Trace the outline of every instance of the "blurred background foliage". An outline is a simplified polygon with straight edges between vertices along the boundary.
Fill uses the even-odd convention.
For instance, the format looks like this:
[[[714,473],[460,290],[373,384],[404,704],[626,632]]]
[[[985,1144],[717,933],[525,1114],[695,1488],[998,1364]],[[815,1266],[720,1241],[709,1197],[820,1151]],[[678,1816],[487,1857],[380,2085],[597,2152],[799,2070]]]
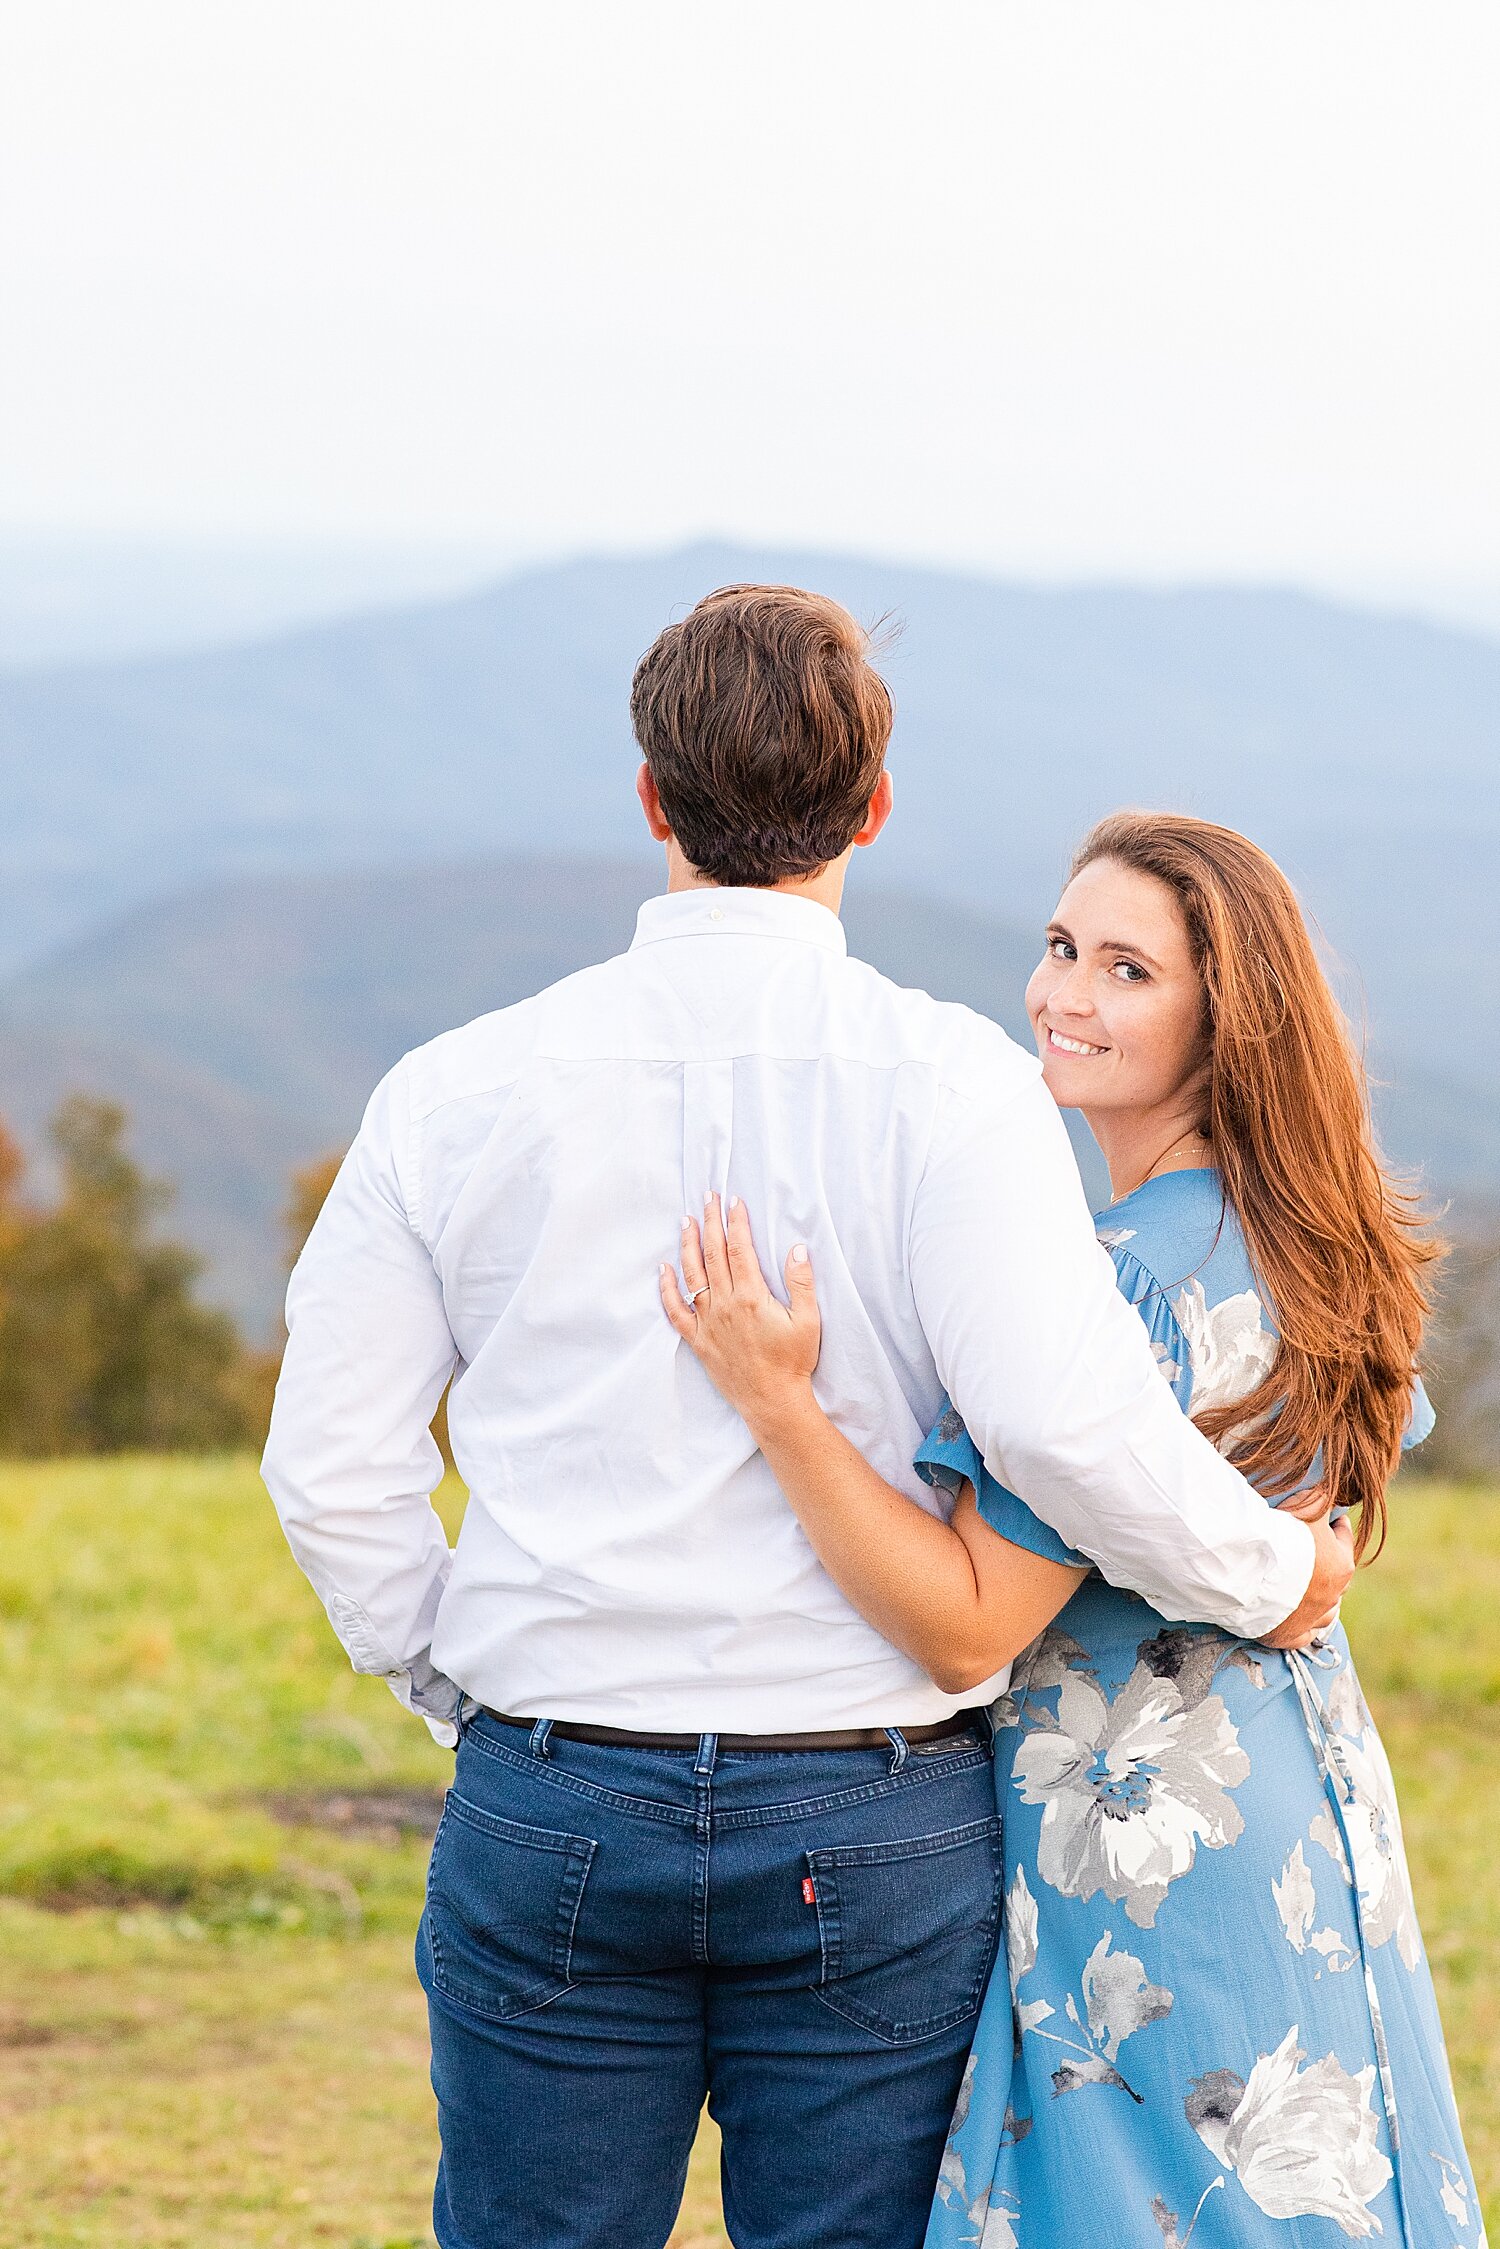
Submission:
[[[1489,1224],[1477,1222],[1452,1232],[1452,1253],[1440,1275],[1438,1304],[1429,1345],[1429,1385],[1439,1417],[1432,1436],[1413,1457],[1425,1472],[1460,1480],[1488,1479],[1500,1473],[1500,1221]]]
[[[125,1148],[125,1112],[116,1104],[76,1094],[56,1110],[49,1131],[60,1183],[54,1200],[30,1200],[17,1143],[0,1126],[0,1453],[25,1456],[153,1450],[196,1451],[253,1443],[263,1427],[272,1373],[265,1354],[247,1348],[228,1313],[201,1304],[194,1292],[202,1260],[160,1231],[170,1191],[145,1176]]]
[[[171,1189],[145,1175],[128,1150],[128,1120],[120,1105],[77,1093],[56,1109],[49,1131],[59,1185],[47,1201],[30,1197],[21,1147],[0,1122],[0,1456],[38,1457],[142,1451],[195,1452],[261,1444],[267,1423],[281,1348],[248,1340],[229,1313],[199,1300],[203,1259],[168,1232]],[[1470,1204],[1450,1231],[1453,1252],[1440,1272],[1438,1303],[1427,1354],[1428,1384],[1438,1411],[1438,1429],[1412,1461],[1417,1472],[1464,1482],[1500,1476],[1500,1217]],[[295,1262],[337,1173],[342,1151],[331,1151],[291,1171],[281,1225],[285,1270]],[[437,1429],[448,1458],[444,1415]]]

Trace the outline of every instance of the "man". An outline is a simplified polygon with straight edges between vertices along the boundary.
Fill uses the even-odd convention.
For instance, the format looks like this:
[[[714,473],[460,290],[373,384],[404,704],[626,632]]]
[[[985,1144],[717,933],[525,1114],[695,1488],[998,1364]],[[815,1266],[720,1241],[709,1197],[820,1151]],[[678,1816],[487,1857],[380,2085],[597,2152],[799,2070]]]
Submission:
[[[410,1054],[381,1085],[292,1281],[287,1352],[264,1469],[289,1537],[353,1659],[459,1742],[456,1782],[435,1847],[417,1958],[428,1995],[443,2142],[434,2219],[441,2249],[659,2249],[672,2227],[704,2094],[723,2128],[725,2213],[739,2249],[916,2249],[997,1932],[995,1812],[987,1730],[856,1616],[823,1573],[748,1436],[661,1316],[657,1265],[710,1193],[738,1192],[755,1212],[769,1269],[805,1241],[819,1276],[825,1340],[818,1392],[856,1446],[920,1505],[938,1505],[908,1465],[947,1388],[995,1472],[1108,1574],[1168,1611],[1250,1634],[1305,1634],[1338,1600],[1349,1566],[1333,1534],[1272,1513],[1179,1413],[1095,1238],[1063,1130],[1034,1060],[970,1012],[900,991],[846,956],[838,911],[848,859],[888,818],[890,702],[858,627],[834,603],[789,588],[722,590],[664,633],[639,667],[632,700],[646,822],[667,851],[668,893],[644,906],[630,952]],[[455,1556],[428,1502],[441,1465],[428,1425],[453,1370],[448,1427],[471,1498]]]

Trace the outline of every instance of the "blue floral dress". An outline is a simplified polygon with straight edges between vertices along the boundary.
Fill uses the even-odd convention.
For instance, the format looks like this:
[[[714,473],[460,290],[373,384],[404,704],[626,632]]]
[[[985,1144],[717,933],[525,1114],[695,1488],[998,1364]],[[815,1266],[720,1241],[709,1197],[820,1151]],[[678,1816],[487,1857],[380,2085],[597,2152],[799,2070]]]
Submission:
[[[1485,2239],[1412,1898],[1388,1762],[1360,1690],[1342,1627],[1310,1656],[1283,1656],[1206,1626],[1173,1622],[1093,1575],[1021,1660],[996,1712],[996,1779],[1003,1824],[1007,1964],[991,1981],[945,2155],[926,2249],[1321,2249],[1370,2236],[1411,2249],[1476,2249]],[[1215,1171],[1163,1174],[1103,1214],[1099,1232],[1184,1410],[1245,1396],[1269,1367],[1277,1337]],[[956,1413],[948,1411],[917,1458],[931,1482],[974,1481],[984,1517],[1009,1540],[1058,1560],[1083,1561],[987,1474]],[[1427,1435],[1432,1413],[1419,1386],[1408,1443]]]

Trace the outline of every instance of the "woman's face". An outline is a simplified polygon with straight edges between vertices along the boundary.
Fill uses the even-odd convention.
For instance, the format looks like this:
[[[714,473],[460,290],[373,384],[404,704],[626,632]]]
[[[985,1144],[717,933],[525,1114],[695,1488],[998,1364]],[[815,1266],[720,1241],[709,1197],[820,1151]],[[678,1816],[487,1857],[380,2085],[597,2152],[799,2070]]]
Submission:
[[[1168,885],[1107,858],[1090,862],[1067,886],[1047,932],[1047,952],[1028,983],[1026,1001],[1048,1087],[1060,1106],[1091,1112],[1168,1112],[1195,1107],[1206,1078],[1208,1054],[1203,1028],[1203,989],[1178,901]]]

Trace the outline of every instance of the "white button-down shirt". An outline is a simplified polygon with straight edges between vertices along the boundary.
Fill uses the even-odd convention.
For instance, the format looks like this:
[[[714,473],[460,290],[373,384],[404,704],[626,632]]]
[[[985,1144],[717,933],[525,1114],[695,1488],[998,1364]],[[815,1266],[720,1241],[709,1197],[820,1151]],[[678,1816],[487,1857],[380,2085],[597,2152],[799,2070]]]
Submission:
[[[1036,1060],[971,1011],[898,988],[846,954],[841,923],[817,902],[766,891],[707,889],[650,900],[630,951],[410,1053],[381,1084],[295,1272],[288,1299],[289,1340],[263,1469],[291,1543],[358,1668],[383,1674],[412,1706],[442,1721],[460,1689],[492,1709],[650,1730],[761,1732],[928,1722],[984,1695],[947,1696],[855,1612],[822,1569],[756,1446],[662,1314],[656,1272],[711,1188],[744,1198],[769,1275],[799,1239],[809,1244],[824,1322],[817,1396],[847,1437],[919,1507],[944,1507],[910,1465],[948,1390],[994,1473],[1109,1575],[1167,1612],[1257,1635],[1298,1605],[1313,1566],[1309,1530],[1269,1508],[1181,1415],[1094,1234],[1073,1158]],[[441,1466],[428,1426],[451,1373],[448,1430],[470,1498],[455,1554],[428,1500]]]

